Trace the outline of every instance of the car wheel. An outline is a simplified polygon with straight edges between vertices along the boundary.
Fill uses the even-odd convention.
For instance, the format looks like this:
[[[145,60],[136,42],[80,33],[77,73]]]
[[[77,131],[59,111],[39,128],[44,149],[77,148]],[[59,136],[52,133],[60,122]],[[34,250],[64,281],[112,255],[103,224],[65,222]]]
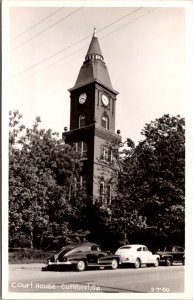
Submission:
[[[82,260],[78,261],[78,262],[76,266],[77,271],[84,271],[86,266],[84,261]]]
[[[159,260],[158,257],[154,263],[154,267],[158,267],[159,265]]]
[[[116,269],[118,268],[118,261],[115,259],[113,259],[111,263],[111,269],[115,270]]]
[[[165,263],[167,267],[168,266],[171,266],[172,264],[172,262],[170,258],[167,258]]]
[[[137,258],[134,264],[134,268],[137,268],[135,269],[140,268],[141,262],[140,263],[140,259]]]

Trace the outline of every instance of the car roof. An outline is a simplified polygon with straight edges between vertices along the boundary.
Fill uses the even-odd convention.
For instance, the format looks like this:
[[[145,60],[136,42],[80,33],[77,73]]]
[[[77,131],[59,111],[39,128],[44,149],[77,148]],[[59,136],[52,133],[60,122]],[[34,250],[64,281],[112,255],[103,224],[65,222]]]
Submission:
[[[119,248],[126,247],[130,247],[134,248],[143,247],[147,247],[145,245],[139,244],[127,244],[129,245],[124,245]]]
[[[68,244],[61,248],[63,249],[67,247],[73,247],[71,248],[75,247],[86,246],[92,246],[93,245],[100,246],[94,243],[88,242],[83,242],[81,243],[74,243]]]

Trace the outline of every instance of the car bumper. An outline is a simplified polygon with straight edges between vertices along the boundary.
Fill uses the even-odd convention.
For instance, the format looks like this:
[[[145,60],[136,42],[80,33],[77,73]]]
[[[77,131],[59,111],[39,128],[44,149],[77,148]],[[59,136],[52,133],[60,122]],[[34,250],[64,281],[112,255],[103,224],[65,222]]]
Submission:
[[[132,263],[132,265],[135,261],[135,259],[131,258],[121,258],[120,261],[120,263],[124,264],[127,263]]]
[[[162,263],[166,262],[167,258],[163,259],[164,258],[160,259],[160,263]]]
[[[50,262],[49,261],[48,266],[52,266],[65,265],[69,265],[73,264],[69,261],[65,261],[67,262]]]

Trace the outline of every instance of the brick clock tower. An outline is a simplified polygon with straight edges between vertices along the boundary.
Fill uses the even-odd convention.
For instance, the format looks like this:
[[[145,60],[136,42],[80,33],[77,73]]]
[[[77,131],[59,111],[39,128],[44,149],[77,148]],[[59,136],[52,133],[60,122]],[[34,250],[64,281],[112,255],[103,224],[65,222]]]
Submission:
[[[110,201],[111,187],[105,183],[105,178],[109,174],[108,169],[105,176],[104,167],[104,160],[108,161],[113,159],[111,151],[107,147],[107,142],[111,142],[116,141],[121,142],[121,136],[115,133],[115,123],[116,101],[117,91],[113,89],[105,62],[94,30],[94,33],[89,48],[82,66],[79,72],[75,85],[70,89],[69,89],[71,101],[70,120],[70,130],[63,132],[63,138],[65,143],[73,145],[81,154],[83,165],[82,173],[80,175],[80,185],[84,186],[88,195],[93,197],[93,199],[100,196],[102,200]]]

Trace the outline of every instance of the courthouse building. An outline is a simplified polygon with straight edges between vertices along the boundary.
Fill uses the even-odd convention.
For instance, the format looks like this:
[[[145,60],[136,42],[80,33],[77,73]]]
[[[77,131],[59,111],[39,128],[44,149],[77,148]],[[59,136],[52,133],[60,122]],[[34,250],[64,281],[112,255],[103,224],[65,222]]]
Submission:
[[[113,159],[111,150],[107,146],[107,142],[121,142],[121,136],[115,132],[116,98],[118,93],[112,86],[108,70],[104,61],[104,58],[101,51],[99,43],[94,31],[85,59],[80,69],[75,85],[69,89],[71,102],[70,109],[70,130],[63,132],[63,138],[67,144],[74,145],[81,153],[83,168],[80,177],[80,184],[84,185],[89,196],[97,197],[99,196],[110,201],[111,193],[111,187],[105,180],[109,170],[106,170],[106,177],[105,175],[103,166],[105,161],[109,161]]]

